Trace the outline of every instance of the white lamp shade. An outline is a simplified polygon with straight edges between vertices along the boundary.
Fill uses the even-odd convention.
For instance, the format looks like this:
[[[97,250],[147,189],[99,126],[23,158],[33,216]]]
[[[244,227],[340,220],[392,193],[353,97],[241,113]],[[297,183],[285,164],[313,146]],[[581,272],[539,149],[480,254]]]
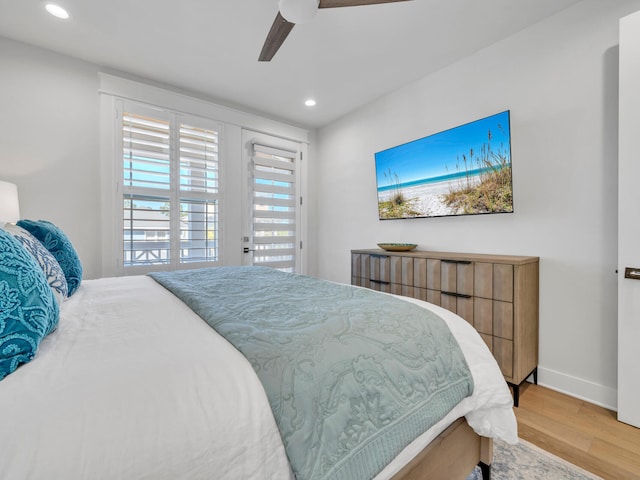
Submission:
[[[15,184],[3,181],[0,181],[0,223],[15,223],[20,219],[20,215],[17,186]]]
[[[303,24],[309,22],[314,18],[318,10],[319,0],[279,0],[279,9],[282,16],[288,21],[295,24]]]

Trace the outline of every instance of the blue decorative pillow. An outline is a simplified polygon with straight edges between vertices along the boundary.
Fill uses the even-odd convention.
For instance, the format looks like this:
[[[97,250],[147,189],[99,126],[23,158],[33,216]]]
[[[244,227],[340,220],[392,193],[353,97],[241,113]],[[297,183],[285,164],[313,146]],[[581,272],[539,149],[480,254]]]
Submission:
[[[33,358],[42,339],[57,327],[59,316],[59,308],[43,272],[31,254],[9,233],[0,228],[0,380],[14,371],[20,364],[28,362]]]
[[[51,252],[61,266],[68,284],[68,296],[72,295],[80,285],[82,278],[82,266],[76,251],[66,235],[56,226],[52,223],[44,220],[32,221],[34,220],[20,220],[16,224],[25,229],[43,244],[45,248]]]
[[[68,286],[66,278],[63,271],[58,262],[52,254],[32,235],[29,232],[18,226],[13,224],[6,224],[3,228],[14,236],[36,260],[43,271],[59,305],[68,297]]]

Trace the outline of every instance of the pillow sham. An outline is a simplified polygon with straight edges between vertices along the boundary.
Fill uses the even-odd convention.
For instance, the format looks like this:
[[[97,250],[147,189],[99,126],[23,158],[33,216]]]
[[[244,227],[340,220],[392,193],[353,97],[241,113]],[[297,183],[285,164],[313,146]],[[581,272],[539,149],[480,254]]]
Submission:
[[[59,307],[43,273],[33,256],[9,233],[0,228],[0,380],[16,370],[18,366],[33,359],[41,340],[57,326],[59,318]]]
[[[49,221],[41,220],[36,221],[32,220],[20,220],[16,224],[26,230],[42,243],[45,248],[55,257],[63,271],[68,285],[68,296],[71,297],[80,285],[82,278],[82,265],[75,249],[65,234],[55,225]]]
[[[15,239],[19,241],[22,245],[35,259],[44,273],[48,283],[52,289],[55,297],[59,305],[68,297],[68,286],[66,278],[60,265],[53,255],[31,234],[23,228],[13,224],[7,223],[3,228],[7,231],[12,234]]]

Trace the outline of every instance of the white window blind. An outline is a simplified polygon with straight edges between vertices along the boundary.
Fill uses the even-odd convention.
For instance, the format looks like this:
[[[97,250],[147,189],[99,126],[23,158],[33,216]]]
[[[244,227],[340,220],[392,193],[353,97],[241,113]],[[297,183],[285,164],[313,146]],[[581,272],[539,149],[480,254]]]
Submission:
[[[297,153],[261,145],[255,143],[252,161],[252,242],[254,247],[253,264],[273,267],[281,270],[294,272],[296,267],[297,237],[297,227],[296,222],[297,206],[296,163]]]
[[[218,133],[214,131],[187,125],[180,125],[180,167],[179,171],[180,195],[180,263],[209,262],[218,261],[218,251],[217,244],[219,236],[219,205],[217,200],[219,188],[218,155]]]
[[[123,175],[123,267],[168,266],[177,267],[181,264],[214,263],[219,260],[218,240],[220,235],[219,202],[219,134],[217,130],[185,122],[183,116],[170,112],[158,112],[158,117],[126,111],[122,115]]]

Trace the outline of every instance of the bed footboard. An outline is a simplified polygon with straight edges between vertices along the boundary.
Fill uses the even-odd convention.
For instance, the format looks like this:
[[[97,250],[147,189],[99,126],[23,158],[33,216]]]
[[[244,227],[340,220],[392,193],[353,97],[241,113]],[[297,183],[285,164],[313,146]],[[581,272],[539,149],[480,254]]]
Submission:
[[[481,466],[483,473],[483,480],[488,480],[493,454],[493,443],[492,439],[477,435],[469,426],[464,418],[460,418],[444,431],[409,463],[393,477],[393,480],[449,480],[456,479],[465,480],[477,464]]]

